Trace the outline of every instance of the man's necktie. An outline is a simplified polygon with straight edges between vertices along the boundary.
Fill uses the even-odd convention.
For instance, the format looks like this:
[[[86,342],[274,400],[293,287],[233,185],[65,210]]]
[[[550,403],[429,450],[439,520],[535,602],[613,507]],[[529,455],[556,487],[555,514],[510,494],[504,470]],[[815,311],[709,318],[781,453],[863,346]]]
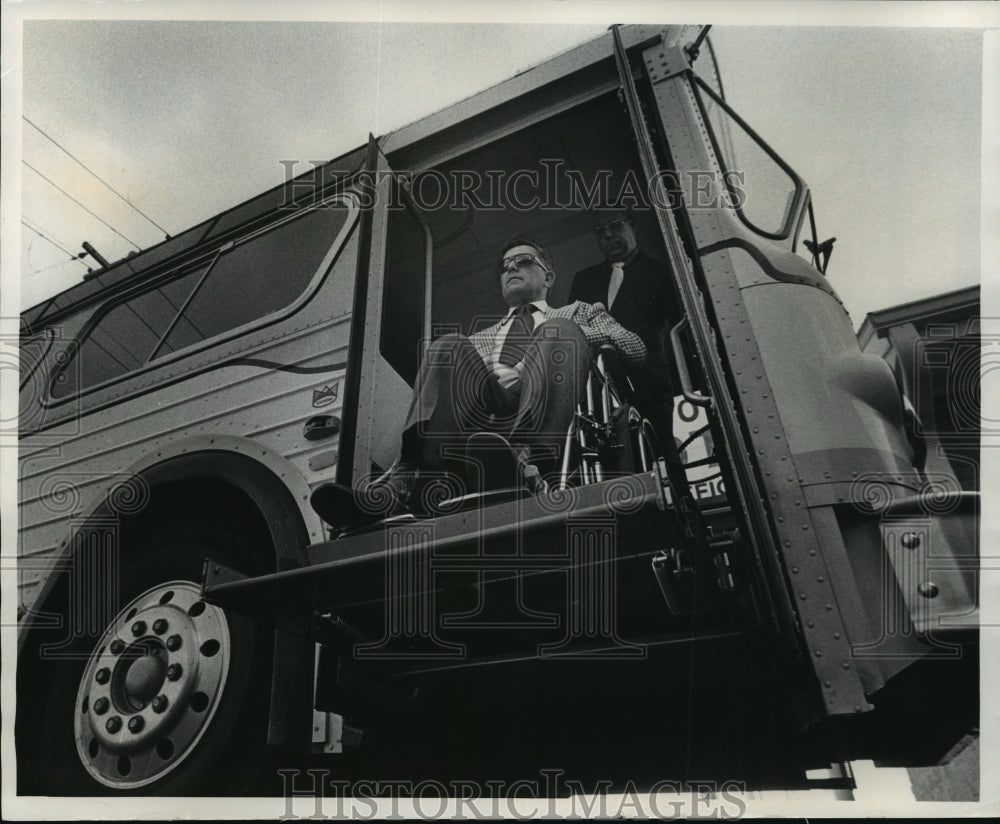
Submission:
[[[516,309],[510,321],[509,327],[499,356],[499,363],[506,366],[513,366],[525,358],[525,345],[534,328],[532,313],[536,308],[531,304],[523,304]]]
[[[613,263],[609,285],[607,308],[609,311],[622,284],[624,276],[624,263],[620,261]]]

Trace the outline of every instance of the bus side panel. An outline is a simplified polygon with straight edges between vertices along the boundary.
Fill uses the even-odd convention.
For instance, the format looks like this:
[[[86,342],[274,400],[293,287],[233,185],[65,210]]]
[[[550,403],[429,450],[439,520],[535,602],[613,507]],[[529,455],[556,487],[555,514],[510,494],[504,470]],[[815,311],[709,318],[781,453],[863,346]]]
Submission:
[[[741,301],[717,310],[733,335],[737,326],[748,331],[735,346],[726,343],[745,414],[761,458],[770,498],[786,503],[774,512],[783,536],[789,584],[802,605],[815,595],[801,583],[828,584],[831,598],[817,613],[805,609],[801,615],[817,630],[810,646],[815,657],[827,654],[823,639],[839,641],[836,623],[824,626],[823,615],[829,602],[840,612],[850,645],[843,664],[857,671],[869,696],[916,659],[933,652],[925,633],[915,632],[913,626],[927,627],[916,588],[925,584],[892,557],[881,519],[894,502],[929,491],[936,480],[916,472],[904,428],[901,395],[891,370],[881,358],[861,352],[847,314],[829,285],[800,257],[752,235],[728,215],[715,215],[715,220],[694,221],[721,230],[712,247],[718,250],[702,260],[714,286],[739,293]],[[935,608],[950,614],[966,613],[975,608],[974,588],[960,575],[942,576]],[[968,548],[949,544],[937,527],[934,553],[942,558],[968,554]],[[801,550],[796,531],[815,534],[819,556]],[[958,488],[953,478],[944,485]]]
[[[889,573],[875,514],[866,515],[876,528],[843,530],[844,512],[913,495],[924,483],[911,466],[912,459],[902,426],[902,407],[896,382],[886,365],[861,353],[846,312],[827,280],[791,250],[790,236],[780,244],[757,234],[738,218],[690,81],[685,74],[657,70],[656,54],[646,55],[657,113],[674,165],[680,173],[699,171],[709,184],[696,207],[689,204],[686,217],[700,265],[692,272],[715,334],[711,344],[721,354],[729,391],[715,403],[734,405],[744,423],[744,434],[763,486],[762,500],[746,502],[762,508],[773,529],[782,575],[770,585],[784,589],[794,606],[803,643],[803,658],[813,670],[826,715],[853,714],[871,709],[866,698],[928,648],[912,633],[898,635],[881,654],[865,658],[855,653],[883,636],[885,611],[877,608],[900,595],[899,577]],[[869,615],[861,606],[864,598],[873,609]],[[671,54],[661,56],[669,68]]]
[[[322,540],[322,525],[307,503],[309,488],[334,477],[339,436],[306,439],[306,422],[321,416],[341,418],[351,314],[341,312],[331,318],[331,306],[344,303],[343,291],[349,295],[356,269],[356,241],[352,238],[344,247],[327,279],[307,304],[279,322],[199,351],[156,370],[127,378],[65,404],[73,413],[57,424],[21,438],[20,484],[19,588],[21,609],[31,607],[47,577],[70,549],[69,537],[113,490],[137,470],[195,450],[228,450],[249,456],[271,468],[294,497],[311,542]],[[112,507],[121,517],[140,512],[149,498],[140,488],[135,500],[112,495]]]
[[[872,449],[881,454],[875,465],[895,474],[911,469],[911,452],[903,429],[902,400],[890,369],[882,358],[861,353],[843,308],[828,293],[810,286],[770,280],[740,288],[751,326],[783,420],[797,468],[807,484],[830,479],[828,472],[814,481],[809,466],[815,455],[815,462],[827,468],[831,462],[848,467],[847,450]],[[760,273],[762,269],[742,251],[736,250],[729,257],[739,279],[748,271]],[[785,263],[797,262],[793,255]]]

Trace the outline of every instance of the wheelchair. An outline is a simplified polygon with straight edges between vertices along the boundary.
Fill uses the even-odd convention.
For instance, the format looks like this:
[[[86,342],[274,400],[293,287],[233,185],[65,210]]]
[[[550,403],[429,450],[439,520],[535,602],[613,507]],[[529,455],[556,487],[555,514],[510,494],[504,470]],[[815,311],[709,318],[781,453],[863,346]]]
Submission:
[[[597,351],[588,379],[583,402],[578,405],[565,437],[555,486],[558,490],[601,482],[607,477],[651,471],[663,453],[659,439],[650,422],[628,401],[627,394],[630,384],[615,348],[605,345]]]
[[[479,432],[468,437],[463,454],[452,454],[450,469],[435,473],[421,473],[413,498],[419,500],[419,508],[399,516],[384,517],[385,501],[363,489],[333,489],[341,509],[352,516],[332,524],[331,539],[369,531],[388,521],[442,516],[516,499],[526,494],[544,495],[595,484],[617,477],[656,472],[670,510],[674,501],[691,501],[686,475],[670,432],[661,440],[651,423],[630,400],[631,384],[616,349],[606,344],[595,352],[584,390],[557,452],[546,464],[547,473],[542,477],[537,468],[517,458],[511,444],[497,433]],[[673,527],[683,526],[675,516]]]
[[[483,485],[472,484],[476,491],[439,502],[440,511],[452,511],[457,507],[508,500],[527,490],[540,495],[603,482],[608,479],[653,471],[658,473],[670,500],[690,497],[686,474],[670,431],[660,434],[630,399],[632,387],[617,350],[608,344],[598,349],[592,362],[585,389],[563,438],[561,448],[544,476],[533,478],[530,485],[508,473],[503,482]],[[487,444],[503,452],[509,451],[506,441],[497,435],[487,436]]]
[[[386,517],[386,501],[359,489],[341,487],[335,491],[343,512],[353,510],[356,517],[341,521],[324,519],[331,525],[330,540],[338,540],[410,521],[442,517],[534,496],[558,495],[573,487],[585,487],[628,476],[655,473],[665,522],[661,540],[664,547],[651,558],[652,569],[671,613],[692,614],[711,608],[713,600],[697,579],[708,582],[715,573],[702,514],[690,488],[678,444],[670,431],[659,433],[631,400],[632,387],[616,349],[603,345],[594,355],[584,391],[546,476],[516,457],[510,442],[496,433],[478,432],[467,438],[463,455],[451,455],[461,467],[418,478],[419,489],[412,497],[420,498],[420,508]],[[528,482],[527,469],[535,470],[534,486]],[[475,482],[468,482],[474,473],[480,476]]]

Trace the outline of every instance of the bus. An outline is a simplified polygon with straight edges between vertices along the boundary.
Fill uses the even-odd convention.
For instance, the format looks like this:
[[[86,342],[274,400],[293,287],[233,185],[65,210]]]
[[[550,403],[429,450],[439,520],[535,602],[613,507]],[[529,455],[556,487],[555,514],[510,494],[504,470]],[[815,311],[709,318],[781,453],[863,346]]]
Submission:
[[[895,767],[939,764],[976,734],[978,722],[978,472],[978,414],[927,427],[912,387],[969,359],[974,333],[907,349],[931,355],[915,361],[862,350],[826,270],[830,255],[806,183],[726,101],[706,26],[623,26],[327,163],[291,170],[285,183],[100,271],[21,315],[16,759],[20,794],[240,794],[271,785],[282,765],[331,763],[333,775],[392,774],[434,763],[437,776],[567,765],[572,775],[647,774],[678,781],[737,779],[744,788],[832,786],[851,782],[848,768],[818,781],[812,771],[864,758]],[[662,332],[679,377],[672,444],[657,443],[614,368],[594,374],[595,408],[578,412],[567,448],[568,476],[539,495],[515,488],[472,496],[448,473],[424,487],[430,514],[339,530],[312,510],[311,493],[331,481],[360,492],[394,460],[422,351],[444,332],[469,332],[496,315],[495,256],[506,237],[526,232],[552,253],[559,275],[549,302],[565,302],[573,273],[600,260],[591,230],[604,207],[631,207],[644,251],[662,264],[667,293],[683,318]],[[978,376],[964,366],[959,380],[973,409]]]

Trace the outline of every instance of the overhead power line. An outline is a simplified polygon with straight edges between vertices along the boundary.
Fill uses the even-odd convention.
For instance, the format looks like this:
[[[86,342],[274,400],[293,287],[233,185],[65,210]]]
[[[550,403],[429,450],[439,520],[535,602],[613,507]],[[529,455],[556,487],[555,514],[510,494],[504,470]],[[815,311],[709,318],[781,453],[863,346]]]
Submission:
[[[31,274],[35,275],[43,273],[71,262],[76,262],[81,264],[90,272],[90,267],[81,259],[85,253],[75,254],[71,253],[64,245],[49,237],[39,229],[31,225],[22,218],[21,223],[26,227],[51,245],[69,256],[69,259],[32,271]]]
[[[169,238],[169,233],[161,226],[108,183],[104,180],[68,150],[41,128],[27,117],[22,115],[24,120],[83,168],[139,214],[161,231]]]
[[[45,240],[58,249],[71,257],[76,260],[77,256],[70,251],[63,245],[49,237],[39,229],[31,225],[25,220],[22,217],[21,223],[37,235]]]
[[[26,166],[59,191],[90,214],[116,234],[141,252],[141,247],[124,235],[66,191],[36,168],[23,159],[22,161]]]
[[[46,272],[52,269],[60,267],[73,262],[79,263],[89,270],[91,268],[84,262],[77,257],[73,257],[68,259],[30,272],[30,275],[38,275]]]

